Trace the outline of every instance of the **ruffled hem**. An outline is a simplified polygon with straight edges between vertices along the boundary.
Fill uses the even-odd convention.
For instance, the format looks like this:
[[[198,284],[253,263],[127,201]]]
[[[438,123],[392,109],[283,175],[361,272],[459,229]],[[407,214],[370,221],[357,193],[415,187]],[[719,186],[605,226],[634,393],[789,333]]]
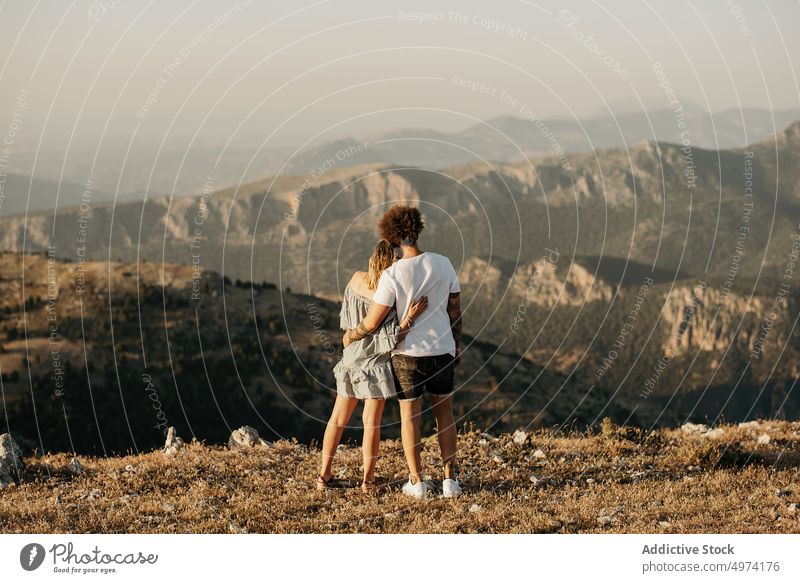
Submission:
[[[361,399],[374,398],[388,399],[396,396],[393,371],[389,362],[375,367],[365,369],[345,367],[340,361],[333,370],[337,386],[337,393],[342,396]]]

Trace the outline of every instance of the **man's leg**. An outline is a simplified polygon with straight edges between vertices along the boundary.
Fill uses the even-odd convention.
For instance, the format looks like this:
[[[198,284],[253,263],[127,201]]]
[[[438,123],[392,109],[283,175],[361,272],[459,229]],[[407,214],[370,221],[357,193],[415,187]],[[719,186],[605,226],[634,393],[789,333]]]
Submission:
[[[431,395],[433,412],[436,419],[437,435],[444,467],[444,479],[455,479],[455,471],[457,444],[457,432],[453,415],[452,405],[453,401],[453,394],[443,396]]]
[[[411,479],[413,483],[417,483],[421,481],[420,469],[421,467],[421,452],[420,423],[422,403],[422,399],[418,398],[411,400],[404,399],[399,401],[400,405],[401,421],[401,434],[403,447]]]

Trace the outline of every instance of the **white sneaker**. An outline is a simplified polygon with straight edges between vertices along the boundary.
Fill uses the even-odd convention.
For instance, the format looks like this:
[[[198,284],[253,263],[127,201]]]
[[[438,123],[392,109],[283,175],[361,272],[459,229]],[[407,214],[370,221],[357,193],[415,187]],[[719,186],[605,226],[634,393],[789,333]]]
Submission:
[[[462,493],[462,490],[459,483],[457,479],[444,479],[442,485],[442,489],[443,497],[448,498],[454,498],[458,496]]]
[[[419,499],[426,499],[428,492],[428,486],[424,481],[420,481],[415,484],[412,483],[410,479],[403,487],[402,491],[405,495]]]

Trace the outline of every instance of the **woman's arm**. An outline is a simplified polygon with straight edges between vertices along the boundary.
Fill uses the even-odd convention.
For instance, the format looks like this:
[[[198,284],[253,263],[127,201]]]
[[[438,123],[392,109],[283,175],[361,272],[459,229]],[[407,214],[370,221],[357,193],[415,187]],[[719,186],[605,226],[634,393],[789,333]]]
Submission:
[[[391,307],[372,302],[367,314],[358,324],[355,328],[347,330],[343,337],[344,348],[353,342],[361,339],[377,330],[391,309]]]
[[[398,344],[403,341],[413,325],[416,319],[426,310],[428,303],[427,296],[424,296],[418,300],[413,301],[406,314],[403,318],[399,325],[400,331],[397,342]]]
[[[390,311],[391,307],[373,302],[370,306],[367,314],[358,324],[355,329],[348,329],[343,336],[343,343],[345,347],[355,341],[362,339],[366,336],[375,332],[380,326]],[[406,315],[400,325],[401,331],[401,340],[403,339],[414,322],[415,318],[426,310],[428,302],[427,297],[424,296],[418,300],[413,301]]]

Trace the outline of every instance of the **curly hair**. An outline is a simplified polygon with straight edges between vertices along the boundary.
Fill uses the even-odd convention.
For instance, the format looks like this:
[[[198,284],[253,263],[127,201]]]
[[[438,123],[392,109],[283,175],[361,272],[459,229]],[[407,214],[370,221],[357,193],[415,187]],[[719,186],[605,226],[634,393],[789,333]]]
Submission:
[[[420,212],[416,207],[401,205],[395,205],[384,214],[378,225],[378,227],[381,237],[389,242],[394,246],[399,246],[402,244],[415,244],[418,240],[420,234],[424,227],[424,223]]]

